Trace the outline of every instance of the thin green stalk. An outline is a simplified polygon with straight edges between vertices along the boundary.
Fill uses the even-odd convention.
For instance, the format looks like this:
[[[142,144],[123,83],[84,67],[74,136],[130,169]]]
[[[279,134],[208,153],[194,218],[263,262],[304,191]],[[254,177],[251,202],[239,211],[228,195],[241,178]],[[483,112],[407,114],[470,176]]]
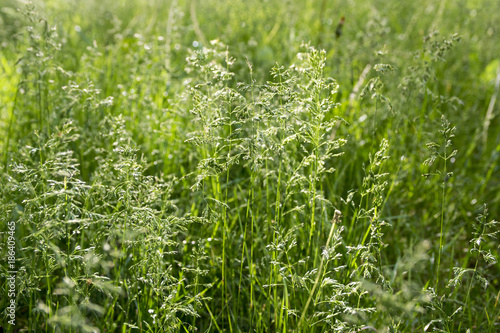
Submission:
[[[475,278],[477,270],[479,259],[477,259],[475,264],[473,273],[472,277],[469,282],[467,290],[466,298],[464,304],[462,308],[461,318],[458,329],[458,332],[461,332],[461,327],[463,322],[463,318],[465,314],[465,310],[469,302],[470,298],[470,293],[472,288],[472,284]]]
[[[447,184],[446,180],[447,178],[445,178],[444,182],[443,182],[441,206],[440,232],[440,240],[439,245],[438,258],[436,272],[436,277],[435,290],[437,291],[438,290],[439,282],[439,271],[440,267],[442,250],[444,245],[443,243],[444,239],[443,235],[444,225],[444,211],[445,207],[446,193],[445,189]],[[447,150],[445,146],[444,153],[444,173],[445,177],[447,177]]]
[[[308,308],[313,297],[316,289],[319,283],[320,277],[321,276],[324,263],[324,258],[322,255],[321,259],[320,264],[314,284],[312,289],[309,295],[309,297],[303,310],[298,325],[299,330],[301,326],[303,322],[307,313]],[[334,217],[332,221],[332,225],[330,231],[325,248],[326,249],[328,248],[336,225],[340,220],[341,216],[342,216],[340,211],[336,210],[334,214]]]
[[[12,129],[13,129],[12,125],[14,116],[14,112],[17,104],[18,95],[19,89],[20,91],[21,77],[18,82],[16,91],[15,95],[9,118],[9,123],[7,131],[7,139],[6,144],[4,148],[4,169],[7,170],[8,162],[9,149],[10,143],[10,139],[12,135]]]
[[[227,159],[226,184],[225,195],[223,213],[223,254],[222,258],[223,262],[223,269],[222,273],[223,283],[223,290],[224,298],[227,298],[227,285],[225,265],[226,259],[226,237],[228,230],[227,218],[228,196],[228,192],[230,180],[230,163],[232,148],[232,111],[231,102],[228,93],[226,102],[228,107],[229,119],[229,149],[227,155]],[[232,331],[231,315],[230,313],[229,306],[227,306],[228,320],[231,333]],[[226,50],[226,69],[229,73],[229,52],[230,51]],[[226,81],[225,85],[228,90],[228,82]]]

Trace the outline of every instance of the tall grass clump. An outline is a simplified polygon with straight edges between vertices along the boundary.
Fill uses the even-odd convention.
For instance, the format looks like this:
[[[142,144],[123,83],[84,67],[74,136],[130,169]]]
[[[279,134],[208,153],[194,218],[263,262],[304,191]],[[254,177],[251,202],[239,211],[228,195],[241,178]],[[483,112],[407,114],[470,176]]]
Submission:
[[[0,332],[93,332],[498,332],[500,312],[498,246],[500,128],[498,124],[499,48],[496,23],[500,18],[500,4],[494,0],[453,2],[425,0],[415,4],[377,0],[368,3],[277,1],[252,2],[179,0],[165,1],[35,1],[27,3],[5,0],[0,3],[0,253],[3,261],[0,270]]]

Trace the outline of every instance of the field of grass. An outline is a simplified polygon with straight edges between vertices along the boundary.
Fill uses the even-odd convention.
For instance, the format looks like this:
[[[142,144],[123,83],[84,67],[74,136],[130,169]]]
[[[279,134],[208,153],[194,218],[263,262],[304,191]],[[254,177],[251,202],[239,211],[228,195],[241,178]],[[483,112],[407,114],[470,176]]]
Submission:
[[[15,0],[0,0],[0,244],[1,264],[0,331],[9,332],[500,332],[500,268],[499,259],[500,177],[500,2],[496,0],[349,1],[121,0],[50,0],[27,3]]]

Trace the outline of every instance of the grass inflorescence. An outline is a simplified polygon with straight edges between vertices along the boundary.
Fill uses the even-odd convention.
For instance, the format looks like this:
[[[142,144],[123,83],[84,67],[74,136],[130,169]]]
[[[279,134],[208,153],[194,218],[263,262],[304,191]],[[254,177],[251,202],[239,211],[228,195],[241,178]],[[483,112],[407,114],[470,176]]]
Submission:
[[[379,0],[369,3],[266,1],[261,2],[201,1],[49,1],[29,3],[8,0],[0,2],[0,173],[1,267],[0,327],[7,332],[431,332],[497,332],[500,324],[498,244],[500,129],[497,123],[500,74],[499,45],[495,23],[500,19],[498,1],[441,2],[426,0],[413,4]],[[15,325],[7,307],[15,302]],[[15,270],[15,293],[8,289]]]

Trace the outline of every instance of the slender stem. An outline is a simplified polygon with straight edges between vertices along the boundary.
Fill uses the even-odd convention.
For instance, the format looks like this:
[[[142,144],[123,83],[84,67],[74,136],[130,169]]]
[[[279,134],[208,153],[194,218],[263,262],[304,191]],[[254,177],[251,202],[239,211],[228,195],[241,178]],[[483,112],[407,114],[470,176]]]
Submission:
[[[315,291],[319,283],[319,281],[322,271],[324,263],[324,258],[322,255],[321,259],[320,264],[315,281],[315,282],[311,291],[309,297],[303,310],[299,321],[298,326],[300,329],[302,322],[303,322],[307,312],[307,310],[313,297]],[[342,216],[340,211],[336,210],[334,214],[334,217],[332,221],[332,225],[330,231],[325,248],[326,249],[328,249],[329,244],[333,235],[336,223],[340,221],[341,216]]]
[[[18,93],[20,88],[21,82],[21,77],[19,80],[14,98],[13,104],[11,110],[9,119],[9,123],[7,133],[7,139],[6,144],[4,150],[4,164],[5,170],[7,170],[10,141],[11,136],[12,126],[14,116],[14,112],[16,107],[18,97]]]
[[[441,256],[443,247],[443,243],[444,237],[443,238],[444,222],[444,214],[446,195],[446,191],[445,191],[447,183],[446,178],[447,180],[447,151],[445,146],[444,153],[444,181],[442,191],[441,211],[440,232],[440,239],[438,255],[438,259],[436,271],[436,281],[435,288],[437,292],[439,281],[439,273],[441,260]],[[445,137],[445,145],[447,141]]]

